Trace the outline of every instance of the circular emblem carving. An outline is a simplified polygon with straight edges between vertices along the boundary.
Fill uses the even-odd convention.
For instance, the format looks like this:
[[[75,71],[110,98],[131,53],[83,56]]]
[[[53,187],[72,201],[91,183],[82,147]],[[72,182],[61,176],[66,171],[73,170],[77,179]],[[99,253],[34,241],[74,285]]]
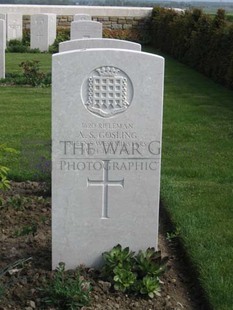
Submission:
[[[127,75],[121,70],[115,67],[103,66],[92,71],[88,78],[84,82],[82,86],[82,97],[84,106],[92,113],[101,117],[107,118],[112,117],[127,110],[131,103],[133,95],[133,87],[131,81]]]

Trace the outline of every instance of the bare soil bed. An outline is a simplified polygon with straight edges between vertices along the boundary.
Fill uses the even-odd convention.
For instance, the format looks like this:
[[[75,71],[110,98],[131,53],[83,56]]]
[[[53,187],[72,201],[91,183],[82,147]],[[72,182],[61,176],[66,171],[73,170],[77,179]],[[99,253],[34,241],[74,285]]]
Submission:
[[[10,309],[21,310],[46,309],[42,300],[43,298],[41,291],[46,281],[52,277],[53,273],[51,270],[51,204],[50,191],[45,183],[27,182],[21,183],[12,183],[11,189],[6,192],[1,192],[0,211],[0,285],[4,287],[4,292],[0,301],[0,310],[5,310]],[[161,297],[157,297],[152,299],[135,297],[113,291],[108,282],[104,282],[92,276],[93,271],[87,271],[87,276],[89,277],[93,287],[91,294],[91,302],[90,306],[81,308],[84,310],[95,309],[149,310],[156,309],[173,310],[192,309],[208,309],[202,296],[202,292],[195,280],[187,261],[175,238],[170,240],[166,240],[166,233],[170,228],[163,211],[161,213],[160,233],[159,240],[159,246],[163,256],[168,256],[169,260],[168,264],[169,268],[161,280],[164,284],[161,285]],[[31,258],[20,267],[14,267],[13,265],[17,260]],[[1,273],[8,264],[12,264],[12,267],[1,277]],[[57,309],[50,306],[48,309]]]

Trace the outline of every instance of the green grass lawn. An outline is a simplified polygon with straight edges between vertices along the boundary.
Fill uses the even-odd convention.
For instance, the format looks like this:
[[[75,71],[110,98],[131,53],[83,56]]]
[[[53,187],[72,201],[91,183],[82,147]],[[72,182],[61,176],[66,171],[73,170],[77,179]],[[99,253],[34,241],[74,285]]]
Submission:
[[[233,150],[233,92],[225,89],[183,65],[166,57],[165,98],[164,113],[161,198],[173,221],[180,230],[182,238],[189,255],[200,273],[200,280],[209,298],[215,309],[222,310],[233,309],[233,270],[231,261],[233,256],[233,162],[232,158]]]
[[[4,143],[8,146],[13,147],[21,153],[13,157],[5,156],[2,163],[10,167],[10,177],[16,180],[26,180],[50,178],[50,174],[45,167],[50,156],[51,124],[51,88],[37,88],[16,86],[12,87],[0,87],[0,116],[1,120],[0,125],[1,140],[0,144]],[[30,53],[26,54],[12,53],[6,53],[6,73],[22,73],[22,69],[18,65],[25,60],[38,60],[40,63],[40,67],[43,72],[47,72],[51,71],[51,54],[36,54]],[[42,171],[47,173],[40,173]]]
[[[47,73],[51,71],[51,59],[52,55],[51,54],[43,53],[6,53],[6,73],[22,73],[22,68],[19,67],[19,64],[26,60],[36,60],[40,62],[40,67],[42,71]]]
[[[198,271],[200,280],[211,303],[216,310],[226,310],[233,309],[233,269],[232,265],[233,251],[233,164],[232,156],[233,146],[233,92],[218,85],[194,71],[166,56],[165,93],[163,131],[162,183],[161,192],[161,198],[173,221],[180,231],[180,235],[189,255]],[[18,180],[35,179],[39,176],[27,166],[28,158],[35,158],[39,155],[49,158],[48,144],[44,152],[44,146],[50,139],[50,88],[8,87],[0,87],[0,105],[1,121],[0,125],[1,143],[5,143],[9,146],[21,150],[21,154],[13,161],[9,158],[4,158],[4,163],[11,167],[11,176]],[[47,54],[39,55],[27,54],[7,54],[7,72],[14,72],[16,65],[28,57],[41,60],[44,70],[49,70],[51,56]],[[24,155],[26,148],[29,152]],[[25,143],[26,140],[33,143]]]

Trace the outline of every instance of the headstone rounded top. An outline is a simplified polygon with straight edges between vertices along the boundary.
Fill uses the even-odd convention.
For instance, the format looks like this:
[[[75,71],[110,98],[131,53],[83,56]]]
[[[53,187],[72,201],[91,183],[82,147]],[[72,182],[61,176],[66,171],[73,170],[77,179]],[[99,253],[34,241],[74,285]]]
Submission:
[[[91,21],[91,16],[88,14],[75,14],[74,17],[74,21]]]

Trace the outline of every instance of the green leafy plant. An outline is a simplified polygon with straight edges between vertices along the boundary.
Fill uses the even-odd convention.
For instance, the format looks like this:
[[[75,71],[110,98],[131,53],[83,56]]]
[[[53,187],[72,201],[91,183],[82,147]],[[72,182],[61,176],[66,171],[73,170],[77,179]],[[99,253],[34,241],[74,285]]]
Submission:
[[[38,228],[36,224],[34,223],[30,224],[32,225],[27,225],[23,226],[23,228],[19,230],[16,230],[15,235],[17,237],[23,236],[31,234],[34,236],[37,231],[37,227]]]
[[[164,273],[166,269],[166,266],[167,258],[161,259],[161,253],[160,251],[156,252],[154,248],[148,248],[145,252],[141,251],[135,256],[136,265],[137,271],[140,277],[142,278],[145,276],[158,277]]]
[[[16,84],[14,85],[23,85],[27,84],[27,80],[26,79],[22,74],[16,73],[6,73],[6,75],[4,79],[0,79],[0,83],[5,84],[12,85]]]
[[[22,40],[14,39],[15,40],[10,40],[7,44],[6,52],[11,53],[41,53],[39,49],[38,48],[34,49],[30,49],[30,43],[28,40],[28,33],[26,32],[24,32]],[[30,38],[30,33],[29,35],[29,40]]]
[[[174,239],[178,237],[179,237],[181,231],[180,228],[176,228],[176,230],[172,232],[167,232],[166,237],[166,239],[170,242]]]
[[[28,60],[23,62],[19,65],[23,70],[23,75],[28,85],[36,86],[47,85],[51,84],[51,75],[47,75],[43,72],[40,71],[40,68],[39,61],[35,60]]]
[[[57,53],[59,50],[59,43],[65,41],[69,40],[70,38],[70,33],[69,29],[59,28],[57,31],[57,35],[55,40],[53,44],[51,46],[50,44],[49,51],[51,53]]]
[[[0,190],[5,190],[10,188],[10,183],[8,177],[9,168],[5,167],[6,166],[1,165],[1,162],[4,156],[7,154],[10,155],[19,153],[15,150],[16,149],[6,147],[5,145],[0,145]]]
[[[9,168],[8,168],[4,166],[0,166],[0,189],[4,189],[2,190],[10,188],[10,181],[8,180],[8,176]]]
[[[13,39],[15,40],[11,40],[7,43],[7,47],[6,52],[20,53],[24,53],[28,51],[29,48],[23,44],[24,43],[20,40]]]
[[[23,205],[25,200],[25,198],[20,196],[21,195],[16,195],[12,197],[9,197],[6,202],[7,206],[11,206],[13,209],[18,210],[22,210],[24,209]]]
[[[143,294],[147,295],[151,298],[154,298],[155,295],[160,296],[160,284],[158,278],[149,276],[145,276],[142,280],[140,284],[140,293]]]
[[[118,244],[118,245],[112,248],[113,249],[108,252],[103,252],[103,257],[105,261],[105,265],[102,270],[102,272],[106,274],[113,275],[114,273],[114,269],[116,266],[127,270],[128,269],[132,266],[134,253],[129,250],[129,247],[122,249],[121,245]]]
[[[116,39],[132,41],[137,42],[143,44],[149,44],[151,39],[149,34],[147,30],[147,32],[142,30],[140,31],[136,29],[104,29],[103,32],[103,37],[106,38],[112,38]]]
[[[24,29],[23,32],[22,44],[25,46],[28,46],[29,48],[30,44],[30,29]]]
[[[159,277],[166,271],[166,266],[167,258],[161,259],[161,252],[156,252],[154,248],[149,248],[145,251],[140,251],[136,254],[127,248],[122,249],[121,245],[117,244],[111,251],[102,253],[104,260],[104,265],[102,268],[102,276],[112,283],[114,289],[123,292],[139,294],[146,295],[152,299],[155,295],[159,295],[160,286],[160,282]]]
[[[135,282],[137,277],[136,278],[136,274],[129,270],[121,268],[122,267],[116,266],[113,271],[114,273],[115,274],[113,278],[114,282],[114,286],[115,290],[118,290],[124,292],[132,286]]]
[[[65,263],[60,263],[56,270],[54,276],[42,291],[47,295],[43,299],[44,303],[58,307],[58,309],[71,309],[69,310],[78,309],[89,304],[90,300],[90,293],[91,287],[89,282],[85,280],[85,278],[80,274],[80,270],[78,268],[73,275],[65,271]]]

